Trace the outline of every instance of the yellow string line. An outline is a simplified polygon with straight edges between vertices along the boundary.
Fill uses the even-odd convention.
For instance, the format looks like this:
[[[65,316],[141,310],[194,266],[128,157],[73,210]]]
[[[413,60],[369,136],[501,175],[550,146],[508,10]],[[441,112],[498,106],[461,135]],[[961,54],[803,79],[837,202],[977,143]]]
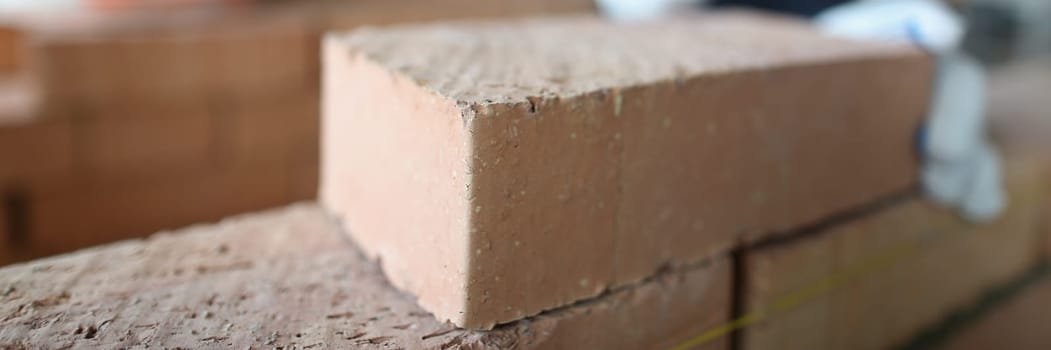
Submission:
[[[924,239],[906,242],[889,247],[872,256],[830,275],[796,292],[777,299],[770,309],[775,313],[782,313],[797,307],[843,285],[848,282],[889,267],[909,256],[914,255]],[[754,311],[746,314],[729,322],[706,331],[700,335],[683,342],[670,348],[672,350],[685,350],[706,344],[727,335],[732,332],[762,321],[769,317],[769,313]],[[941,232],[944,230],[936,230],[933,232]]]

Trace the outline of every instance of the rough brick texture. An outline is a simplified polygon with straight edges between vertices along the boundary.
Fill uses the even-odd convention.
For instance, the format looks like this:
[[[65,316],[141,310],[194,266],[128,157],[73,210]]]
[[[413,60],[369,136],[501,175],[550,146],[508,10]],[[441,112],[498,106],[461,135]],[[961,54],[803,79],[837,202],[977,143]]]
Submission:
[[[798,21],[744,14],[723,14],[620,27],[592,18],[567,18],[409,27],[360,31],[326,38],[323,102],[322,202],[342,218],[348,230],[370,256],[378,257],[395,284],[417,295],[425,308],[461,326],[485,328],[595,295],[605,289],[639,280],[665,266],[695,261],[723,253],[738,239],[788,229],[910,186],[916,171],[910,141],[926,108],[931,66],[927,56],[905,47],[842,41],[824,37]]]
[[[883,349],[901,345],[926,327],[935,325],[957,308],[968,306],[988,290],[1022,275],[1039,260],[1041,236],[1038,226],[1044,211],[1039,205],[1047,193],[1046,179],[1032,162],[1017,162],[1009,161],[1007,179],[1011,197],[1010,208],[1004,217],[988,225],[967,224],[948,211],[920,199],[910,199],[859,219],[795,241],[751,251],[745,263],[746,278],[743,298],[748,312],[762,312],[769,315],[765,321],[745,329],[744,347],[748,349]],[[786,311],[775,311],[786,298],[813,290],[829,276],[844,276],[842,285]]]
[[[638,349],[673,343],[700,330],[725,322],[729,303],[729,263],[724,260],[686,270],[666,273],[643,284],[605,294],[600,298],[486,332],[462,330],[437,320],[387,283],[377,267],[363,258],[339,231],[338,226],[315,205],[306,204],[159,235],[144,241],[130,241],[0,269],[0,348],[178,348],[211,349],[244,348],[485,349]],[[702,349],[726,349],[724,342],[715,342]]]

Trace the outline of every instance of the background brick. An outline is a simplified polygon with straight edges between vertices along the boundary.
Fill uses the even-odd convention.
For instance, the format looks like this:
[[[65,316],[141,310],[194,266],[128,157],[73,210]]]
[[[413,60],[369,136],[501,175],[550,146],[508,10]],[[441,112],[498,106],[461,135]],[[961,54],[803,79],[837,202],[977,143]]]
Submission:
[[[94,119],[78,119],[74,122],[76,143],[75,153],[77,166],[85,171],[85,176],[115,180],[161,173],[178,169],[199,167],[210,163],[211,148],[215,138],[212,128],[212,116],[205,114],[186,115],[150,118]]]
[[[988,289],[1010,281],[1024,273],[1039,260],[1041,235],[1038,228],[1043,209],[1038,205],[1046,192],[1043,177],[1028,163],[1011,161],[1008,168],[1008,179],[1011,198],[1010,208],[1004,217],[991,224],[969,224],[957,219],[953,213],[918,199],[910,199],[859,219],[798,240],[764,248],[748,253],[745,268],[747,272],[745,301],[748,311],[774,312],[775,305],[786,297],[814,287],[827,277],[853,270],[872,270],[857,275],[841,286],[785,312],[770,314],[768,319],[745,330],[745,349],[789,348],[808,349],[880,349],[903,344],[925,327],[934,325],[956,308],[965,306],[975,301]]]
[[[0,187],[23,186],[40,178],[61,177],[69,177],[73,168],[73,126],[70,121],[56,120],[56,121],[4,124],[0,124]]]
[[[192,223],[214,221],[233,214],[260,210],[288,203],[288,176],[285,168],[272,166],[216,170],[205,170],[195,173],[125,182],[118,182],[59,191],[44,191],[33,193],[29,199],[29,225],[30,247],[36,255],[57,253],[112,241],[144,236],[161,230],[177,228]]]
[[[22,38],[23,34],[20,30],[0,24],[0,76],[16,72],[24,63],[26,52],[24,39]]]

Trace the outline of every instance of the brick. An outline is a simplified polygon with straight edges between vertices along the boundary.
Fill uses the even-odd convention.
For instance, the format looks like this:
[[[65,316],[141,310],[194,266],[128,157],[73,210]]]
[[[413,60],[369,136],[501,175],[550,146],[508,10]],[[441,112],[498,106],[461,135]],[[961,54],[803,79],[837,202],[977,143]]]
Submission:
[[[1046,113],[1051,104],[1042,92],[1051,89],[1051,61],[1044,59],[1022,61],[992,72],[989,81],[989,124],[990,133],[1000,146],[1003,152],[1008,152],[1017,157],[1023,157],[1034,166],[1044,166],[1046,183],[1051,187],[1051,140],[1045,136],[1051,131],[1051,120]],[[1045,216],[1045,229],[1048,234],[1045,244],[1047,254],[1051,255],[1051,218],[1051,198],[1051,193],[1046,200],[1048,212]]]
[[[318,124],[305,124],[313,130],[308,129],[313,136],[296,140],[289,144],[289,163],[292,168],[290,176],[291,182],[290,195],[294,200],[317,199],[319,186],[320,170],[320,120],[315,120]],[[320,115],[319,111],[314,115]]]
[[[644,348],[667,349],[687,342],[709,330],[725,324],[730,313],[731,299],[730,264],[728,259],[720,258],[706,267],[684,271],[674,271],[636,285],[617,290],[607,295],[514,324],[513,328],[528,325],[530,331],[540,335],[526,342],[526,347],[550,349],[640,349]],[[717,338],[692,347],[690,349],[729,349],[729,341],[724,338]],[[508,329],[497,329],[497,333],[507,333]]]
[[[24,63],[25,57],[25,45],[22,31],[17,28],[0,23],[0,75],[12,74],[18,72]]]
[[[25,79],[17,76],[9,77],[4,77],[0,76],[0,125],[7,125],[25,123],[36,118],[39,107],[39,102],[40,98],[39,93],[32,84]]]
[[[443,0],[439,1],[415,0],[401,0],[397,1],[360,1],[352,3],[344,2],[321,2],[320,20],[330,29],[350,29],[364,24],[383,25],[411,22],[490,17],[510,17],[541,14],[592,13],[596,12],[594,1],[579,0],[480,1],[476,0]]]
[[[216,97],[200,94],[189,95],[168,95],[161,99],[134,99],[117,96],[101,97],[103,96],[67,98],[58,103],[53,100],[40,104],[39,112],[35,113],[36,119],[117,119],[140,118],[161,118],[173,116],[196,114],[209,114],[216,110],[222,110],[217,108]]]
[[[182,96],[207,92],[210,86],[206,82],[209,76],[207,56],[211,54],[199,44],[201,37],[177,35],[150,35],[110,40],[95,46],[95,50],[105,50],[102,54],[110,56],[110,64],[120,67],[111,80],[114,85],[113,96],[107,99],[117,103],[123,100],[163,101],[173,96]]]
[[[319,100],[318,95],[305,94],[266,101],[232,106],[223,116],[228,119],[221,151],[234,163],[247,163],[265,161],[277,161],[288,164],[307,162],[317,164],[320,121]]]
[[[596,295],[607,288],[638,281],[661,268],[705,259],[725,252],[739,239],[791,228],[911,186],[916,172],[910,140],[926,109],[931,63],[923,54],[906,47],[841,41],[823,36],[798,21],[755,15],[725,14],[632,26],[615,26],[594,18],[565,18],[376,29],[326,37],[323,102],[321,201],[338,216],[371,257],[378,257],[395,285],[416,295],[423,307],[458,325],[483,329]]]
[[[81,105],[107,105],[144,101],[154,104],[176,104],[172,99],[199,95],[229,98],[243,95],[250,99],[280,91],[286,93],[317,89],[316,77],[306,76],[317,63],[315,53],[308,52],[311,42],[317,40],[317,32],[298,19],[271,21],[261,18],[253,20],[201,21],[157,28],[100,24],[86,29],[85,33],[44,35],[33,45],[37,56],[41,57],[34,70],[46,95],[48,107],[60,110],[75,109]]]
[[[76,149],[77,164],[84,169],[89,177],[115,179],[148,175],[184,168],[196,168],[209,163],[211,147],[213,143],[212,116],[205,114],[187,115],[151,118],[91,119],[79,119],[75,121]]]
[[[0,193],[1,197],[0,198],[0,256],[6,256],[5,252],[7,252],[10,248],[12,237],[9,229],[11,224],[9,216],[9,204],[7,199],[8,195],[7,193]],[[0,257],[0,265],[3,265],[8,259],[4,257]]]
[[[223,136],[219,138],[215,151],[225,164],[279,164],[289,170],[289,179],[288,188],[291,201],[312,200],[317,198],[319,171],[319,148],[320,128],[318,95],[311,97],[289,96],[264,103],[246,104],[232,106],[225,114],[218,132]]]
[[[170,229],[201,222],[214,221],[226,216],[283,205],[289,202],[287,193],[288,171],[282,166],[256,166],[222,169],[201,168],[195,172],[183,172],[172,176],[139,178],[134,181],[109,181],[70,187],[65,186],[58,190],[40,190],[28,194],[30,248],[35,256],[53,254],[118,240],[144,236],[163,229]]]
[[[261,344],[284,348],[305,348],[315,344],[335,348],[475,349],[640,349],[671,344],[726,321],[730,295],[730,265],[726,259],[717,259],[705,265],[674,271],[630,287],[613,291],[598,298],[489,331],[475,331],[456,328],[435,318],[389,284],[377,267],[363,257],[328,214],[312,203],[227,219],[217,224],[200,225],[139,240],[124,242],[0,269],[0,285],[6,289],[0,313],[9,316],[0,319],[0,345],[17,344],[30,348],[77,347],[116,347],[129,344],[150,348],[254,347]],[[718,341],[697,349],[727,349],[725,341]],[[98,330],[93,337],[84,337],[84,331],[94,326]],[[150,336],[159,332],[173,332],[168,336]],[[49,327],[34,326],[50,319]]]
[[[78,114],[83,107],[102,108],[131,101],[147,101],[152,105],[180,105],[172,98],[184,98],[188,95],[205,95],[219,98],[258,101],[284,94],[307,91],[316,93],[319,86],[319,34],[329,28],[348,28],[363,25],[453,18],[511,16],[539,13],[594,12],[593,4],[590,0],[544,1],[523,0],[492,2],[477,0],[450,0],[432,1],[402,0],[398,1],[359,1],[351,3],[298,3],[267,10],[170,14],[164,11],[147,11],[118,15],[71,16],[65,21],[42,19],[27,20],[35,38],[29,50],[37,59],[32,68],[44,91],[48,116]]]
[[[252,97],[272,91],[279,91],[283,93],[317,89],[317,78],[307,74],[314,71],[309,67],[317,64],[316,55],[309,51],[312,42],[318,40],[318,34],[306,23],[295,21],[273,24],[261,20],[259,24],[251,24],[238,28],[233,28],[217,33],[208,33],[201,43],[201,51],[206,53],[207,82],[209,90],[226,94],[234,94]]]
[[[24,229],[24,222],[18,220],[25,209],[24,204],[24,192],[14,189],[4,189],[0,194],[0,266],[14,262],[27,259],[29,256],[26,251],[26,239]]]
[[[120,67],[112,59],[106,46],[90,42],[73,42],[61,45],[51,45],[46,42],[35,42],[32,46],[35,58],[32,75],[38,80],[46,108],[52,108],[52,105],[61,105],[70,101],[88,100],[89,101],[115,95],[115,85],[111,77],[118,76]]]
[[[304,162],[292,163],[290,171],[289,186],[289,196],[292,201],[313,200],[317,200],[320,175],[320,165],[316,159],[312,162]]]
[[[948,210],[936,207],[922,199],[909,199],[879,211],[808,237],[751,251],[745,261],[746,280],[743,298],[747,312],[765,313],[768,318],[744,330],[744,349],[788,348],[797,349],[882,349],[902,345],[926,327],[935,325],[955,309],[969,305],[989,289],[1008,282],[1024,273],[1038,262],[1040,235],[1038,227],[1042,209],[1037,205],[1046,191],[1041,190],[1044,181],[1029,163],[1012,161],[1009,165],[1007,178],[1011,199],[1006,215],[994,223],[983,225],[965,223]],[[776,305],[826,280],[830,276],[845,276],[842,284],[824,294],[815,295],[794,308],[778,312]]]
[[[373,6],[380,3],[358,3],[347,5],[300,4],[279,10],[231,14],[181,14],[177,16],[147,12],[120,16],[74,16],[68,21],[60,22],[41,19],[30,21],[30,31],[39,32],[32,45],[34,55],[42,59],[33,66],[48,96],[48,106],[62,109],[66,103],[82,104],[105,100],[116,104],[124,99],[164,100],[164,96],[180,96],[193,93],[204,93],[222,96],[241,95],[249,99],[258,99],[276,90],[285,92],[318,89],[318,36],[326,26],[348,27],[371,23],[400,22],[447,17],[486,16],[590,10],[590,2],[584,0],[566,1],[562,4],[516,1],[493,5],[475,0],[447,0],[437,7],[434,2],[402,1],[396,6]],[[342,14],[352,14],[351,18],[331,21],[322,18],[342,18]]]
[[[1012,349],[1044,349],[1051,348],[1051,335],[1046,331],[1046,326],[1051,320],[1051,281],[1045,277],[1041,282],[1027,287],[1018,294],[991,309],[973,324],[968,325],[958,330],[941,348],[949,350],[976,350],[997,348]]]
[[[0,124],[0,188],[18,187],[25,186],[42,178],[65,178],[69,176],[73,167],[73,129],[71,123],[67,121],[30,121],[11,124]]]

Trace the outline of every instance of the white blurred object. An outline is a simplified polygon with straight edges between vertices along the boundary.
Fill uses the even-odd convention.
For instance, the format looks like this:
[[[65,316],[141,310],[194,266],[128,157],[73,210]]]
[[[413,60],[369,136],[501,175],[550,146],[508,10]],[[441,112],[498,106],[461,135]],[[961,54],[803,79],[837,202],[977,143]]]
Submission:
[[[0,16],[5,15],[24,13],[31,13],[57,11],[63,11],[73,9],[79,9],[84,7],[82,0],[0,0]]]
[[[707,2],[707,0],[597,0],[598,7],[606,17],[619,21],[641,21],[654,19],[670,15],[684,8],[692,8],[696,9],[701,4]]]
[[[919,45],[931,51],[942,52],[953,50],[960,44],[964,33],[964,27],[960,18],[956,15],[940,1],[934,0],[862,0],[834,7],[819,14],[814,20],[817,25],[832,35],[861,39],[874,39],[912,43]]]
[[[996,219],[1004,209],[1006,201],[1002,185],[999,156],[986,139],[985,122],[985,72],[977,62],[957,50],[965,30],[960,19],[943,4],[934,0],[862,0],[829,9],[817,16],[814,21],[821,29],[831,35],[852,38],[912,43],[938,55],[938,69],[930,111],[920,147],[924,160],[921,172],[921,181],[927,194],[941,204],[958,208],[963,216],[969,220],[982,222]]]
[[[941,55],[938,59],[938,68],[936,85],[927,124],[927,128],[923,150],[927,156],[943,160],[952,160],[963,159],[977,153],[984,144],[985,125],[984,120],[985,110],[986,82],[984,72],[978,62],[961,53],[952,52]]]
[[[964,216],[974,221],[985,222],[996,219],[1005,210],[1006,204],[1005,194],[1002,185],[1001,166],[999,156],[993,147],[985,145],[971,163],[972,167],[969,171],[971,178],[970,185],[960,207]]]

